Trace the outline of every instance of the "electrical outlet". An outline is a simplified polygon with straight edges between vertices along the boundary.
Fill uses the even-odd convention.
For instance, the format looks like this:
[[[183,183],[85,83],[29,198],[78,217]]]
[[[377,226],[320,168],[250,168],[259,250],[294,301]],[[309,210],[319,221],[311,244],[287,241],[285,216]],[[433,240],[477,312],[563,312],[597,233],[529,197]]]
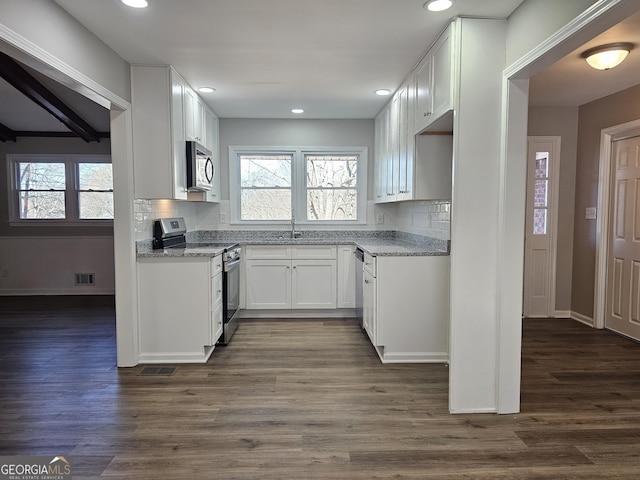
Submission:
[[[384,224],[384,214],[382,213],[378,213],[377,216],[377,224]]]
[[[220,213],[219,218],[220,224],[227,224],[228,222],[228,218],[227,213]]]
[[[585,213],[585,219],[594,220],[597,218],[597,208],[595,207],[587,207]]]

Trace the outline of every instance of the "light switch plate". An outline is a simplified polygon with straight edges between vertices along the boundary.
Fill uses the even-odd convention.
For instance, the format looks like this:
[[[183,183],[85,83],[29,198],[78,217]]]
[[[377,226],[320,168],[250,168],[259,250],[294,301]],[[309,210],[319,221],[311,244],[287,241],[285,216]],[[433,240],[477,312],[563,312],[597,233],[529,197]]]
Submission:
[[[228,220],[227,213],[220,213],[219,218],[220,224],[227,224],[228,222]]]
[[[595,207],[587,207],[585,213],[585,219],[591,220],[595,220],[597,217],[597,208]]]
[[[382,213],[378,213],[377,216],[377,224],[384,224],[384,214]]]

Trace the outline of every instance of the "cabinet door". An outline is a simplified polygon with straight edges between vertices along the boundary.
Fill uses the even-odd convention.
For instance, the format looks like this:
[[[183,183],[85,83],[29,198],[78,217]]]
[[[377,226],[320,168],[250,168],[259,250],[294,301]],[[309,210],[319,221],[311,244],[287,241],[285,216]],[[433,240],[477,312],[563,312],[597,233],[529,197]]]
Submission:
[[[452,103],[451,94],[452,90],[451,59],[451,43],[450,30],[446,30],[441,36],[432,49],[433,67],[432,90],[432,122],[439,118],[445,113],[452,108]]]
[[[389,109],[387,106],[376,118],[375,128],[375,163],[374,167],[375,189],[375,203],[382,203],[386,202],[386,165],[389,130],[388,132]]]
[[[212,313],[211,324],[212,337],[211,340],[211,345],[215,345],[222,335],[223,331],[223,307],[221,303]]]
[[[183,79],[173,72],[171,78],[172,85],[171,90],[172,114],[171,125],[173,148],[173,163],[172,167],[173,187],[173,199],[187,199],[186,160],[186,140],[184,130],[184,119],[183,117],[185,84]]]
[[[338,270],[337,279],[338,285],[337,304],[337,308],[355,308],[355,282],[356,266],[353,246],[338,246],[338,260],[337,264]]]
[[[396,199],[399,201],[413,199],[413,180],[415,141],[414,132],[414,123],[415,81],[411,79],[402,90],[400,101],[399,136],[399,147],[400,153],[399,157],[397,194]]]
[[[389,202],[395,201],[397,196],[398,176],[400,153],[400,126],[402,95],[402,91],[398,91],[392,100],[389,117],[389,123],[388,152],[386,160],[386,201]]]
[[[292,301],[291,306],[295,309],[335,309],[337,302],[337,271],[336,260],[296,260],[292,262],[293,269],[292,282]]]
[[[429,53],[418,68],[416,74],[416,100],[415,123],[415,133],[423,130],[430,122],[430,117],[432,113],[432,91],[433,61],[431,54]]]
[[[208,148],[206,144],[205,133],[205,106],[201,98],[195,93],[195,101],[194,122],[195,140],[201,144]]]
[[[220,196],[221,181],[220,172],[220,162],[219,139],[219,119],[210,109],[206,108],[205,111],[205,146],[212,152],[214,168],[213,186],[211,190],[207,192],[207,201],[212,202],[220,202]]]
[[[195,124],[197,96],[195,92],[187,86],[184,90],[184,127],[186,140],[197,141]]]
[[[246,309],[291,309],[291,261],[287,260],[246,260]]]
[[[363,275],[363,326],[369,337],[373,345],[377,346],[376,326],[377,318],[377,311],[376,280],[369,271],[364,270]]]

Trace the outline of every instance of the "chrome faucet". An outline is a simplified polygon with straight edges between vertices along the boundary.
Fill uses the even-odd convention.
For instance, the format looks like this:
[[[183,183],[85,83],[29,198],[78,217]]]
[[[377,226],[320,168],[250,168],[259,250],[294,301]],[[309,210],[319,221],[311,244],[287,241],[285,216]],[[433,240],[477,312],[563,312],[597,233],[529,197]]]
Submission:
[[[295,220],[292,216],[291,223],[291,238],[293,239],[301,237],[301,232],[295,230]]]

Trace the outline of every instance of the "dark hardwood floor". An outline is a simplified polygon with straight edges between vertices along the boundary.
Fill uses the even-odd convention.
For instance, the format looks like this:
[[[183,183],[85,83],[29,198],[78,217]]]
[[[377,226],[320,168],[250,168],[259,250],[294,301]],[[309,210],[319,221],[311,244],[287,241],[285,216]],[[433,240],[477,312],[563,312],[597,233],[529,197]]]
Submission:
[[[354,320],[244,320],[229,347],[219,347],[207,365],[180,365],[172,376],[140,376],[143,367],[116,369],[113,298],[88,297],[80,299],[0,298],[0,455],[63,455],[71,460],[74,479],[223,479],[227,480],[324,479],[635,479],[640,478],[640,345],[609,332],[594,330],[570,320],[525,320],[523,350],[522,413],[515,415],[449,415],[447,402],[448,374],[446,365],[382,365]]]

